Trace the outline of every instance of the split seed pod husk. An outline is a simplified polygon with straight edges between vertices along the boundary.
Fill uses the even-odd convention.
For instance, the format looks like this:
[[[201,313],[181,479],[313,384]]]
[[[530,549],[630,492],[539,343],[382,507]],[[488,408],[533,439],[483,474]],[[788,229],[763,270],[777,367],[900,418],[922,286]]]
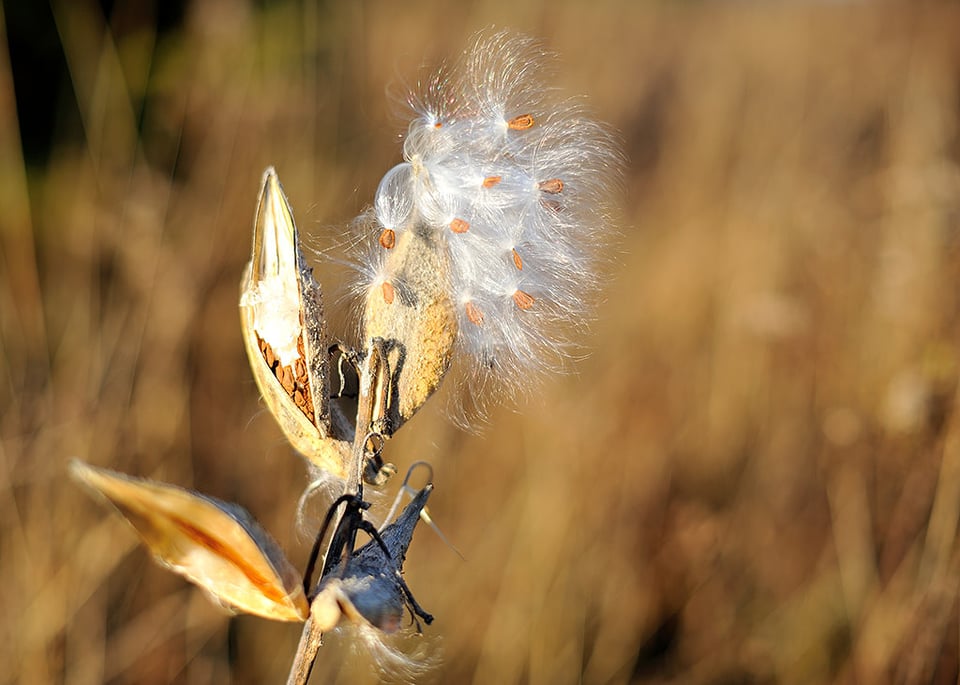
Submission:
[[[320,468],[339,478],[345,478],[354,436],[354,424],[330,399],[329,357],[321,290],[304,258],[292,211],[272,166],[264,173],[253,232],[251,260],[243,276],[240,301],[241,325],[245,346],[255,380],[265,402],[293,447]]]
[[[309,611],[300,576],[274,541],[242,507],[175,486],[133,477],[73,461],[70,466],[72,476],[114,505],[137,532],[160,564],[181,575],[205,590],[218,602],[243,612],[281,621],[305,621]]]
[[[316,595],[311,604],[311,614],[318,627],[325,631],[334,628],[344,617],[355,623],[366,622],[384,632],[391,633],[401,627],[404,608],[409,608],[412,613],[429,623],[434,619],[415,603],[402,578],[402,566],[417,523],[433,488],[427,484],[407,505],[395,521],[379,533],[389,553],[389,557],[375,540],[371,540],[327,572],[319,582]]]
[[[365,303],[363,333],[366,340],[382,339],[390,371],[391,389],[385,435],[390,435],[414,415],[438,387],[449,367],[458,329],[456,313],[450,294],[450,268],[448,250],[443,238],[414,220],[408,228],[397,235],[395,244],[386,257],[385,270],[390,276],[392,298],[385,298],[380,287],[369,292]]]

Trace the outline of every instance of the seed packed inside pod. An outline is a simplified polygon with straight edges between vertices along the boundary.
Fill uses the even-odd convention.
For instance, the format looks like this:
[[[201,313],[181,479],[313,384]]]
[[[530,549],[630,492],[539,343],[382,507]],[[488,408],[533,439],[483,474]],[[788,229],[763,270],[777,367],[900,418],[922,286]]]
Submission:
[[[265,171],[253,232],[251,260],[243,277],[240,303],[242,332],[252,372],[266,404],[293,446],[313,463],[338,478],[345,478],[354,434],[354,424],[337,405],[330,402],[329,359],[321,290],[304,258],[289,203],[273,168]]]

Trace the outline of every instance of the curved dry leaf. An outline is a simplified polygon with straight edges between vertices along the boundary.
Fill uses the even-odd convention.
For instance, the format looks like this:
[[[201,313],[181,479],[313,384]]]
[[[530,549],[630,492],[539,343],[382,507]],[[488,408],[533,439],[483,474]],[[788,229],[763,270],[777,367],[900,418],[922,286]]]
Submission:
[[[309,610],[299,574],[287,560],[275,542],[242,507],[171,485],[132,477],[104,469],[95,468],[74,459],[70,466],[72,476],[111,502],[135,529],[159,562],[207,591],[219,601],[238,610],[276,620],[301,621],[306,619]]]

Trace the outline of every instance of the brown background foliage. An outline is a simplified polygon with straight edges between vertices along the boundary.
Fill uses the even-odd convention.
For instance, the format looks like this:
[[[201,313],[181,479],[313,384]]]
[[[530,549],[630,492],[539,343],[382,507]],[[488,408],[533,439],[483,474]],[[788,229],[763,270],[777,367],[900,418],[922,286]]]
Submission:
[[[387,446],[398,466],[429,458],[436,472],[432,514],[467,558],[462,561],[425,528],[418,532],[405,569],[409,585],[437,619],[421,640],[438,661],[424,682],[529,683],[955,683],[958,671],[960,424],[956,403],[960,229],[960,18],[956,5],[644,3],[582,0],[441,2],[259,3],[225,0],[191,1],[177,30],[157,33],[151,4],[120,0],[108,14],[89,1],[51,4],[79,118],[59,117],[49,160],[23,162],[8,53],[0,49],[0,667],[0,682],[278,682],[284,679],[300,628],[249,617],[227,618],[198,591],[154,565],[130,532],[65,477],[69,457],[190,487],[247,506],[302,567],[310,541],[294,522],[305,471],[258,400],[241,344],[236,306],[260,173],[276,164],[303,230],[322,251],[342,242],[342,227],[370,201],[379,178],[399,157],[400,107],[384,93],[462,48],[477,29],[510,26],[540,37],[563,57],[557,81],[622,131],[629,163],[621,226],[610,247],[610,281],[577,375],[553,378],[534,402],[494,411],[485,434],[465,434],[449,424],[437,399]],[[378,675],[344,632],[324,646],[313,682],[377,682]],[[344,269],[321,259],[316,272],[333,297]]]

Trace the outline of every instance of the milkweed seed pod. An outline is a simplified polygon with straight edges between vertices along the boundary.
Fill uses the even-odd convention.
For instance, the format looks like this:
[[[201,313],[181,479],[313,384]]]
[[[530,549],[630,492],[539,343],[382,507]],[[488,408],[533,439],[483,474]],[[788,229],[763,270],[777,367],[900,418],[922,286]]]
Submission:
[[[364,339],[380,340],[391,372],[390,400],[387,404],[382,430],[387,436],[396,431],[434,392],[449,367],[457,331],[457,320],[447,278],[450,268],[446,246],[440,237],[416,224],[399,230],[399,236],[394,242],[392,229],[384,229],[379,243],[390,244],[387,268],[392,276],[374,283],[372,290],[366,301],[364,316]]]
[[[214,601],[230,609],[275,620],[301,622],[312,614],[325,631],[334,628],[344,618],[389,633],[399,629],[404,608],[429,623],[434,619],[418,605],[402,577],[403,563],[418,521],[433,488],[429,484],[415,495],[398,517],[380,532],[380,541],[373,540],[343,558],[318,583],[316,596],[308,603],[300,574],[289,562],[277,544],[245,509],[234,504],[172,485],[129,476],[74,460],[70,465],[71,476],[112,505],[136,531],[159,564],[180,575],[207,592]]]
[[[310,611],[299,574],[287,560],[275,542],[244,509],[236,505],[171,485],[132,477],[73,461],[70,466],[72,476],[113,505],[135,529],[160,564],[181,575],[202,588],[218,602],[233,609],[280,621],[304,621]]]
[[[401,626],[404,609],[408,609],[412,617],[419,617],[429,624],[434,619],[418,605],[402,577],[402,568],[413,534],[433,487],[428,485],[414,496],[397,518],[380,532],[380,542],[372,540],[348,556],[344,555],[340,562],[328,571],[319,582],[316,595],[311,604],[311,614],[322,629],[329,630],[338,624],[343,617],[355,623],[365,622],[386,633],[393,633]]]
[[[392,405],[394,429],[408,419],[433,392],[454,359],[470,372],[470,397],[486,386],[513,396],[531,388],[539,372],[562,369],[576,340],[577,327],[589,318],[589,302],[598,285],[597,254],[610,235],[609,207],[620,184],[622,161],[611,131],[588,116],[580,102],[562,98],[549,84],[551,57],[529,38],[504,32],[480,36],[456,65],[433,76],[422,93],[410,99],[414,114],[403,146],[404,161],[385,174],[376,193],[365,273],[364,335],[382,338],[396,350],[391,360],[398,363]]]
[[[253,233],[251,260],[243,275],[240,304],[242,333],[251,369],[263,399],[293,447],[320,468],[339,478],[345,478],[354,434],[353,422],[330,402],[329,359],[321,290],[304,258],[291,209],[274,170],[270,168],[264,173]]]

